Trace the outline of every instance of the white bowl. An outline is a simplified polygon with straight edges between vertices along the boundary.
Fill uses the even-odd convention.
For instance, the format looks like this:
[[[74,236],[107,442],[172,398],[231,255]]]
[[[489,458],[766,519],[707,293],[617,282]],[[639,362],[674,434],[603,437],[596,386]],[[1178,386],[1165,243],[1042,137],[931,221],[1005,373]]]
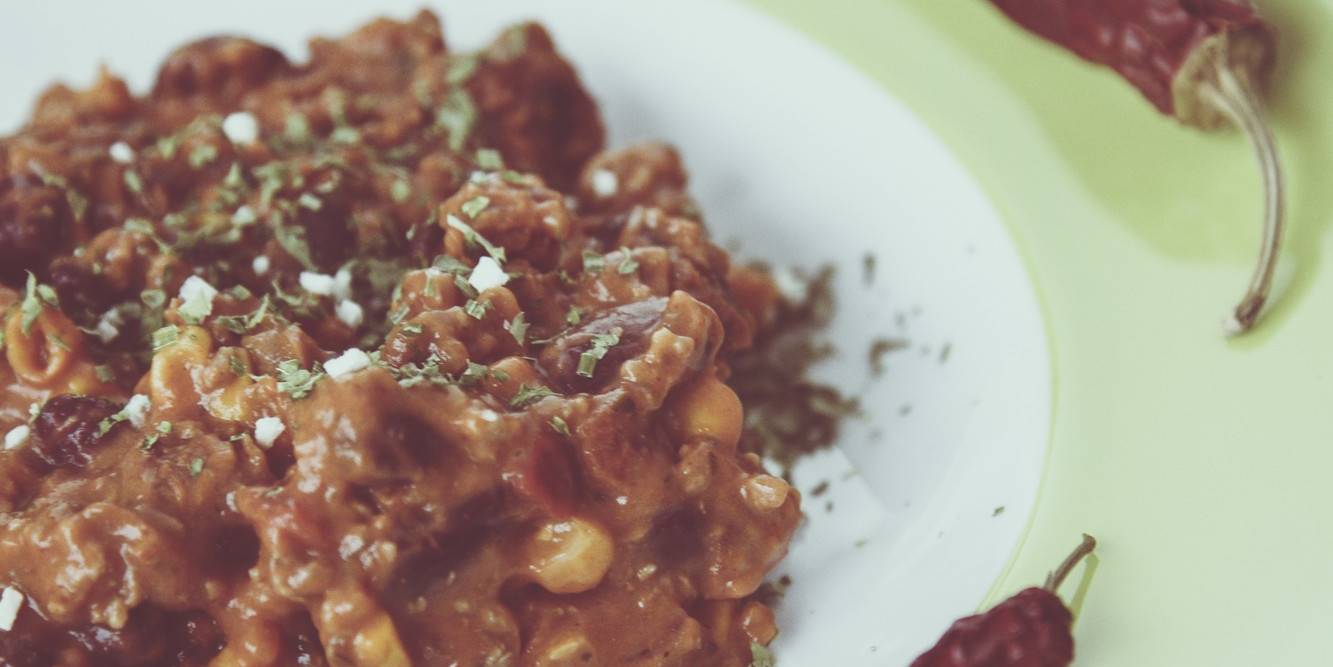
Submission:
[[[478,47],[506,23],[529,17],[545,21],[603,106],[613,146],[643,139],[666,139],[680,146],[714,235],[740,241],[743,254],[781,266],[837,265],[839,312],[830,334],[841,353],[819,371],[822,378],[859,397],[867,417],[848,423],[838,449],[804,461],[795,476],[804,490],[830,480],[829,494],[805,500],[809,520],[779,571],[794,581],[779,611],[782,634],[774,648],[783,666],[902,665],[931,643],[954,617],[972,612],[1005,567],[1025,530],[1039,484],[1049,434],[1052,374],[1039,302],[1006,228],[978,185],[918,118],[878,85],[798,33],[742,5],[698,0],[667,3],[515,0],[500,3],[475,0],[438,6],[454,48]],[[143,91],[169,48],[203,34],[241,31],[303,56],[306,36],[348,30],[373,14],[361,3],[243,0],[220,3],[139,2],[135,4],[51,1],[8,6],[0,23],[0,76],[10,93],[0,98],[0,128],[18,125],[38,91],[54,78],[86,84],[102,60]],[[908,337],[913,348],[890,355],[882,378],[870,377],[866,351],[875,338]],[[372,10],[406,17],[420,4],[415,0],[391,0]],[[873,285],[862,281],[862,257],[870,252],[878,261]]]

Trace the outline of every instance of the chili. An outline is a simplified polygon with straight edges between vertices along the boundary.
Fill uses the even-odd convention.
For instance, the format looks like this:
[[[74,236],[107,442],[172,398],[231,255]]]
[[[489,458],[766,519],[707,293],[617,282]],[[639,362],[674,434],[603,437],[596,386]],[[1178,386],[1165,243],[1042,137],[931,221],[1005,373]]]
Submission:
[[[933,647],[911,663],[911,667],[1064,667],[1072,663],[1074,656],[1072,632],[1073,615],[1056,594],[1056,590],[1076,565],[1095,550],[1096,540],[1085,534],[1081,543],[1049,577],[1043,586],[1027,588],[983,614],[974,615],[956,621]]]
[[[1276,31],[1259,16],[1250,0],[990,0],[996,7],[1028,30],[1071,51],[1089,61],[1112,68],[1135,87],[1162,112],[1191,127],[1210,131],[1232,123],[1249,135],[1261,167],[1266,198],[1261,251],[1247,291],[1228,320],[1229,333],[1241,333],[1255,325],[1271,291],[1284,224],[1284,185],[1275,140],[1267,123],[1258,91],[1264,87],[1275,65]]]

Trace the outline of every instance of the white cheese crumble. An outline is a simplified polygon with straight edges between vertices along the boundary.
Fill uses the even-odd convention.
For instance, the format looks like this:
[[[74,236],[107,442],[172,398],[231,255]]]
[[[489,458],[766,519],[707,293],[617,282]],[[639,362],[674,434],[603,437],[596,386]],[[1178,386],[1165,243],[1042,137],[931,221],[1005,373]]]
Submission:
[[[337,289],[337,281],[334,276],[306,271],[302,271],[299,276],[299,283],[301,287],[310,293],[323,296],[332,296]]]
[[[279,417],[264,417],[256,420],[254,427],[254,436],[257,444],[266,449],[271,447],[276,441],[285,431],[285,424]]]
[[[125,141],[118,141],[109,146],[108,153],[111,159],[117,163],[122,164],[129,164],[133,162],[135,157],[135,152]]]
[[[338,270],[334,276],[335,285],[334,290],[334,294],[341,299],[346,299],[350,298],[353,277],[351,271],[345,267]]]
[[[127,420],[136,428],[142,428],[146,422],[146,417],[151,407],[151,401],[146,395],[140,394],[135,394],[129,400],[122,411]]]
[[[101,316],[95,329],[95,333],[103,343],[109,343],[117,337],[120,332],[119,328],[123,323],[119,310],[112,309],[107,311]]]
[[[349,300],[341,300],[336,306],[335,311],[337,318],[350,327],[355,328],[360,327],[364,320],[364,312],[361,306],[357,302]]]
[[[182,302],[182,308],[188,307],[191,313],[197,316],[201,319],[211,314],[214,298],[218,295],[218,290],[202,278],[192,275],[185,280],[180,288],[179,295]]]
[[[488,256],[482,256],[468,278],[468,283],[479,292],[505,285],[508,281],[508,275],[495,260]]]
[[[246,205],[242,205],[232,214],[232,222],[237,225],[248,225],[257,221],[258,217],[253,207]]]
[[[257,120],[250,112],[234,112],[224,119],[222,127],[224,133],[232,143],[241,145],[253,143],[259,139],[259,128]]]
[[[371,361],[369,357],[363,350],[352,347],[339,356],[326,362],[323,367],[329,377],[335,380],[339,380],[370,366]]]
[[[597,169],[591,175],[592,187],[595,194],[601,198],[607,198],[613,196],[617,193],[619,185],[617,174],[605,169]]]
[[[267,273],[271,266],[271,261],[269,257],[265,255],[258,255],[252,262],[252,269],[256,276],[261,276]]]
[[[13,627],[24,600],[24,595],[16,589],[11,587],[5,587],[2,594],[0,592],[0,629],[6,632],[11,631]]]
[[[22,446],[28,441],[31,431],[30,427],[26,424],[20,424],[7,432],[4,438],[4,449],[9,450],[17,449]]]

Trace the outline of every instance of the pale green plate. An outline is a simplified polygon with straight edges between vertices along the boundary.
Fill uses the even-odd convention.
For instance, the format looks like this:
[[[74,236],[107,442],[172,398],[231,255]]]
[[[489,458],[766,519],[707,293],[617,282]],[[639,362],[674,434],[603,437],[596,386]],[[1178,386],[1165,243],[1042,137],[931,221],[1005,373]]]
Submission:
[[[1099,565],[1083,600],[1076,630],[1080,665],[1330,665],[1327,635],[1333,616],[1333,533],[1326,520],[1333,503],[1333,274],[1324,268],[1333,217],[1333,4],[1323,0],[1271,0],[1261,3],[1284,40],[1271,106],[1289,177],[1291,225],[1277,303],[1259,330],[1237,341],[1223,339],[1220,323],[1247,280],[1257,241],[1261,194],[1248,145],[1238,134],[1200,135],[1159,115],[1124,83],[1020,32],[980,0],[756,0],[756,4],[842,54],[911,106],[948,142],[986,188],[1008,221],[1044,300],[1057,376],[1052,447],[1043,488],[1026,539],[985,605],[1041,580],[1086,530],[1101,541]]]

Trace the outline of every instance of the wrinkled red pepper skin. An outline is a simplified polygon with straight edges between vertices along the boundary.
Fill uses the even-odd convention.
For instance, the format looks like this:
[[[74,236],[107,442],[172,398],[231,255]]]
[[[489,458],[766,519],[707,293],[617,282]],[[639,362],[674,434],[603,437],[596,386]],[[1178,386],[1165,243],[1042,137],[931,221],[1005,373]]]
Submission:
[[[1173,89],[1177,76],[1193,53],[1206,40],[1219,34],[1269,30],[1248,0],[990,0],[994,5],[1016,22],[1045,39],[1065,47],[1087,60],[1114,69],[1138,89],[1163,113],[1177,116],[1177,98]]]
[[[1073,660],[1072,615],[1057,596],[1048,590],[1033,587],[1022,591],[983,614],[966,617],[955,622],[934,647],[916,659],[910,667],[1067,667]]]

